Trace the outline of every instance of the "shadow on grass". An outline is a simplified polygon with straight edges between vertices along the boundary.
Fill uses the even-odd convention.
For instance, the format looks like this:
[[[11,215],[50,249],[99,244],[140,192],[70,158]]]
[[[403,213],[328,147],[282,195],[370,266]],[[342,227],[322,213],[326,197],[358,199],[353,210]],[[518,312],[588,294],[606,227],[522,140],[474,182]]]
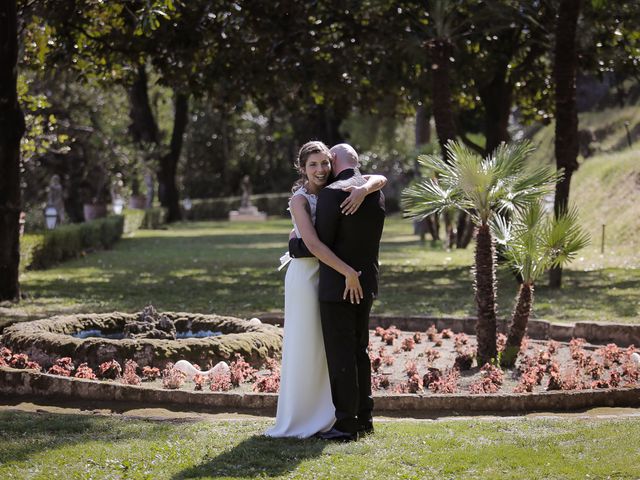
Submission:
[[[122,426],[108,418],[99,418],[82,415],[57,414],[47,413],[43,415],[30,413],[3,411],[0,415],[0,464],[23,461],[42,452],[72,445],[82,446],[88,441],[106,441],[111,440],[116,441],[153,438],[170,430],[170,425],[140,420],[133,426],[129,425]]]
[[[263,436],[252,436],[225,452],[212,459],[206,459],[199,465],[184,470],[173,476],[174,480],[183,479],[229,477],[276,477],[291,473],[302,461],[320,456],[326,446],[326,442],[314,439],[301,440],[297,439],[276,439]]]

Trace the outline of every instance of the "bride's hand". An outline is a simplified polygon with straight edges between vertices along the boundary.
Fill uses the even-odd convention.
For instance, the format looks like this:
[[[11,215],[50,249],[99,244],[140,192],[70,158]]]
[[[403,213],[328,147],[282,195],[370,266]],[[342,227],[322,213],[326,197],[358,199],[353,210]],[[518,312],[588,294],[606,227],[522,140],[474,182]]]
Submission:
[[[340,207],[343,214],[348,215],[355,213],[358,209],[364,200],[368,193],[366,187],[362,186],[349,186],[342,189],[343,191],[350,192],[350,195],[341,203]]]
[[[360,271],[356,272],[353,268],[352,271],[345,278],[345,289],[343,295],[343,300],[349,299],[352,304],[354,303],[359,304],[364,295],[359,279],[361,273]]]

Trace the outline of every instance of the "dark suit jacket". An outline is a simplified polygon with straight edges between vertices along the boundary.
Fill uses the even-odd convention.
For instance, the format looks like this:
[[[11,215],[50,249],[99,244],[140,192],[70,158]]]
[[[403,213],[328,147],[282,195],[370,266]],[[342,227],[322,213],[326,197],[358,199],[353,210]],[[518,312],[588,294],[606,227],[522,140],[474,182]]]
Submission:
[[[359,186],[366,183],[360,173],[353,169],[341,171],[334,182],[321,190],[318,196],[315,227],[320,240],[326,245],[342,260],[356,270],[362,272],[360,280],[365,296],[376,297],[378,292],[378,274],[379,270],[378,257],[379,245],[385,217],[384,195],[379,191],[367,195],[355,214],[346,216],[341,213],[340,205],[349,194],[341,189],[350,185]],[[320,266],[319,295],[320,301],[343,301],[344,284],[344,276],[321,262]],[[289,243],[289,253],[294,258],[313,256],[306,247],[302,239],[292,239]]]

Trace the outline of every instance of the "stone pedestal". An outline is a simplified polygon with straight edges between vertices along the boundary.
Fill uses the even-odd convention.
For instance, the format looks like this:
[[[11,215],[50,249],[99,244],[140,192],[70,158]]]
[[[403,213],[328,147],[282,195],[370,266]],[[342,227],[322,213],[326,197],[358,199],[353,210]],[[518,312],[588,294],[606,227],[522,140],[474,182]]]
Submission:
[[[238,210],[233,210],[229,212],[229,221],[267,221],[267,215],[265,212],[261,212],[254,206],[250,206],[248,207],[242,207]]]

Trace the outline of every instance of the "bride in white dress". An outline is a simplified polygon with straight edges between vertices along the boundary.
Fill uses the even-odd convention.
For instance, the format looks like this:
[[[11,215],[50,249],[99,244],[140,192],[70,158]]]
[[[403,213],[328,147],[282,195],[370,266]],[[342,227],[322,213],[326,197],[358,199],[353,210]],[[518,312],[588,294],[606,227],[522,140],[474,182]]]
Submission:
[[[302,146],[295,164],[302,177],[299,187],[290,199],[290,209],[293,218],[294,228],[291,235],[302,239],[315,258],[295,258],[290,260],[285,279],[284,335],[280,387],[275,425],[265,432],[266,436],[306,438],[330,429],[335,421],[335,410],[332,400],[322,331],[318,296],[319,260],[346,276],[344,298],[352,302],[359,302],[363,295],[359,280],[359,273],[341,260],[325,245],[319,241],[314,227],[317,193],[326,185],[331,172],[330,153],[328,147],[321,142],[313,141]],[[355,212],[366,195],[371,192],[382,188],[387,182],[383,175],[366,176],[367,183],[361,187],[348,189],[352,193],[343,204],[343,213],[348,214]]]

